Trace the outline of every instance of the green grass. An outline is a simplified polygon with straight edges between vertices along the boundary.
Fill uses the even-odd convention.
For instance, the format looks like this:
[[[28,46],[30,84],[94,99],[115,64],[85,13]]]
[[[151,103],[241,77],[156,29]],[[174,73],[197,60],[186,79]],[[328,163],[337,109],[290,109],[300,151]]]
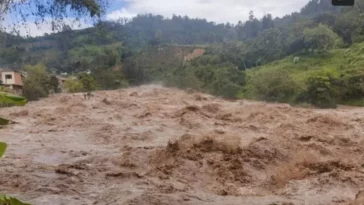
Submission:
[[[357,100],[349,100],[341,103],[341,104],[353,106],[357,106],[364,107],[364,97],[363,99]]]
[[[251,80],[256,75],[263,71],[272,70],[272,71],[282,69],[287,70],[292,78],[297,84],[300,89],[305,89],[305,80],[307,75],[312,71],[327,69],[334,70],[339,74],[343,74],[345,75],[355,73],[364,72],[364,43],[353,44],[350,48],[340,49],[334,49],[329,51],[327,55],[311,54],[306,54],[302,53],[289,56],[281,60],[270,63],[257,68],[251,69],[247,71],[247,81],[246,92],[249,96],[253,95],[251,88]],[[345,104],[350,105],[360,106],[364,106],[364,99],[360,100],[354,100],[342,102]],[[299,62],[295,64],[292,60],[296,57],[300,58]],[[241,94],[239,97],[244,97],[247,95]]]
[[[262,66],[258,68],[249,70],[247,74],[252,74],[260,70],[273,69],[287,69],[291,72],[293,76],[301,75],[306,72],[310,70],[322,69],[324,67],[334,68],[340,71],[344,71],[356,67],[364,72],[364,43],[356,44],[348,49],[336,49],[329,51],[328,55],[326,56],[310,54],[311,55],[303,54],[298,54],[289,56],[281,60]],[[293,57],[300,57],[300,61],[296,64],[293,63]]]

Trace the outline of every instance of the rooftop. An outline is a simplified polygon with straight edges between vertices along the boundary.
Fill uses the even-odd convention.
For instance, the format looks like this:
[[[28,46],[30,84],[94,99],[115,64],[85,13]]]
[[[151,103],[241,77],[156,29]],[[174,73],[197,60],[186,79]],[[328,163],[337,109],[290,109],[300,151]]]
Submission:
[[[0,68],[0,72],[15,72],[20,73],[24,76],[27,76],[27,72],[19,70],[13,69],[4,68]]]
[[[14,69],[4,68],[0,68],[0,72],[21,72],[21,71]]]

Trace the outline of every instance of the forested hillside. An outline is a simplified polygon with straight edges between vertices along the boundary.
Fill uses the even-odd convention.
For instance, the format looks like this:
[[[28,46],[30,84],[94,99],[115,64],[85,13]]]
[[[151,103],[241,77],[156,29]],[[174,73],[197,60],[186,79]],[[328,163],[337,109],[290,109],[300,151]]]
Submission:
[[[192,19],[186,16],[174,16],[168,19],[158,15],[140,15],[132,19],[121,19],[116,22],[100,22],[94,27],[82,30],[73,31],[65,25],[62,32],[35,38],[23,38],[1,33],[0,67],[8,67],[21,68],[27,65],[43,65],[49,72],[74,74],[89,70],[97,85],[91,87],[95,89],[113,89],[128,84],[135,85],[154,82],[162,82],[170,86],[196,89],[230,98],[243,97],[263,100],[296,103],[309,103],[323,107],[333,107],[338,103],[362,104],[364,89],[364,59],[360,54],[364,37],[364,0],[356,0],[355,7],[334,7],[329,0],[311,0],[301,11],[279,18],[274,18],[269,14],[262,17],[255,17],[254,11],[250,11],[249,20],[245,22],[218,24],[202,19]],[[187,55],[199,48],[205,49],[203,55],[187,60],[177,54]]]

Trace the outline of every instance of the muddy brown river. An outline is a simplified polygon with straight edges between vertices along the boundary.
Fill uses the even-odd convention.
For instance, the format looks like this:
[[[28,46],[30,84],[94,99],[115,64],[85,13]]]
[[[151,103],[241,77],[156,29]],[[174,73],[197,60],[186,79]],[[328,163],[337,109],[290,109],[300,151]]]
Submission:
[[[238,101],[227,101],[205,94],[166,88],[156,85],[150,85],[114,91],[99,91],[89,100],[84,100],[82,94],[60,94],[35,102],[31,102],[23,107],[0,108],[0,115],[12,119],[15,123],[9,126],[0,128],[0,141],[6,142],[9,146],[4,158],[0,159],[0,191],[36,205],[202,205],[206,204],[227,205],[271,205],[275,204],[284,205],[355,205],[364,204],[364,195],[358,194],[364,186],[364,108],[343,107],[333,110],[318,110],[306,108],[298,108],[283,104],[272,104],[242,100]]]

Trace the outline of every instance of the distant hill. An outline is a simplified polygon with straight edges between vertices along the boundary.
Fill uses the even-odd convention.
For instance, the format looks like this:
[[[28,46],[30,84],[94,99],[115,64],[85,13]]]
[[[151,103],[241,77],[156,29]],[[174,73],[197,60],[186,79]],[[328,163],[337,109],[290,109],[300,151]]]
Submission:
[[[185,88],[189,87],[229,98],[244,97],[270,101],[291,102],[291,103],[306,102],[324,107],[332,107],[337,103],[362,104],[362,94],[364,94],[362,62],[360,53],[364,36],[364,0],[357,0],[354,7],[333,7],[330,1],[311,0],[299,11],[280,18],[274,18],[269,14],[257,18],[252,10],[249,14],[249,19],[245,22],[218,24],[202,19],[193,19],[186,16],[174,16],[170,18],[152,14],[140,15],[132,19],[113,22],[100,22],[95,27],[74,31],[66,27],[60,33],[34,38],[24,38],[3,34],[0,53],[0,65],[10,67],[20,67],[30,64],[43,64],[53,73],[66,73],[73,74],[89,70],[95,75],[104,75],[102,82],[108,82],[107,78],[114,75],[110,70],[116,70],[133,86],[157,81],[164,82],[166,85]],[[203,52],[195,51],[203,47]],[[188,62],[184,60],[192,56]]]
[[[46,63],[48,67],[58,71],[67,71],[71,65],[66,65],[70,57],[69,51],[77,47],[81,47],[91,45],[109,45],[117,43],[121,43],[127,48],[128,52],[137,51],[146,47],[163,44],[176,44],[183,45],[220,43],[230,41],[244,41],[256,38],[258,34],[269,28],[276,27],[284,31],[289,26],[307,17],[311,17],[324,12],[338,12],[340,8],[332,6],[329,1],[312,0],[299,12],[294,13],[281,18],[272,19],[271,15],[267,15],[259,19],[251,12],[251,19],[244,23],[240,22],[236,25],[230,24],[218,24],[202,19],[192,19],[186,16],[174,16],[169,19],[159,15],[140,15],[132,19],[126,21],[112,22],[103,22],[92,28],[88,28],[83,30],[72,31],[67,27],[59,33],[35,38],[21,39],[18,37],[8,37],[4,40],[0,40],[2,42],[3,50],[0,54],[1,58],[0,60],[2,65],[12,66],[40,62]],[[13,53],[17,53],[17,57],[13,56]]]

